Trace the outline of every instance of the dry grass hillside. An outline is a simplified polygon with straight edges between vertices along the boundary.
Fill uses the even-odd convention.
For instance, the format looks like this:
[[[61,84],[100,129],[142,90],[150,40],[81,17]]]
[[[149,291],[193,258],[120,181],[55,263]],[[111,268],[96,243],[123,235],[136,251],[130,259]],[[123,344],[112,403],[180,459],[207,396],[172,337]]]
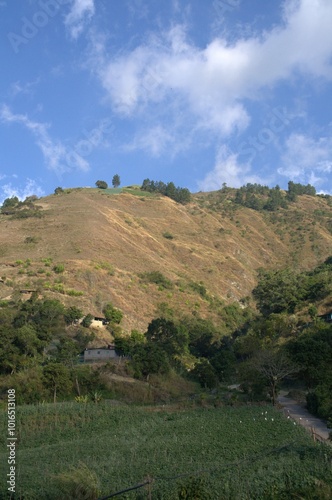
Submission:
[[[331,207],[323,197],[301,196],[287,208],[272,212],[260,212],[236,205],[232,200],[232,191],[195,194],[190,204],[183,206],[165,197],[144,193],[136,189],[126,189],[124,193],[116,194],[118,190],[74,189],[61,194],[48,196],[34,202],[39,206],[42,217],[15,218],[11,215],[0,215],[0,299],[19,295],[23,289],[38,289],[43,296],[59,298],[67,305],[76,305],[85,311],[100,316],[103,305],[110,301],[124,312],[123,328],[144,330],[151,319],[167,310],[217,317],[218,305],[240,299],[249,295],[256,282],[256,271],[259,267],[276,268],[289,266],[297,270],[310,269],[332,254]],[[158,283],[152,282],[155,277],[143,274],[158,270]],[[54,266],[63,264],[63,272],[56,272]]]

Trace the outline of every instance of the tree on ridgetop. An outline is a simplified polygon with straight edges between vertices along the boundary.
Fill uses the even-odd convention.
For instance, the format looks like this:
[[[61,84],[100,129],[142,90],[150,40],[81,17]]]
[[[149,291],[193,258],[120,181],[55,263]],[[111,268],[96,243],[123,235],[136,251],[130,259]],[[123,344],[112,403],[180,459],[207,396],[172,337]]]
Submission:
[[[102,189],[107,189],[108,187],[108,186],[107,182],[99,180],[97,182],[96,180],[95,186],[96,184],[97,188]]]
[[[121,182],[120,180],[120,176],[117,174],[115,174],[112,179],[112,184],[114,188],[115,188],[119,187]]]

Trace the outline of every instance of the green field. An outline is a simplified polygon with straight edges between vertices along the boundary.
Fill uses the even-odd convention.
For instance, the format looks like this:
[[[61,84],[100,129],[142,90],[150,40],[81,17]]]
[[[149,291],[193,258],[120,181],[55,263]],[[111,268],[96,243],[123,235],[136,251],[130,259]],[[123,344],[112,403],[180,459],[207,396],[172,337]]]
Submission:
[[[101,194],[116,195],[123,193],[137,196],[146,197],[153,197],[157,198],[158,194],[140,190],[139,187],[135,188],[127,187],[121,187],[117,188],[110,188],[98,190]]]
[[[101,496],[141,483],[149,476],[155,479],[152,485],[152,499],[194,498],[229,499],[249,499],[330,498],[332,488],[331,447],[314,443],[304,429],[296,425],[273,408],[263,406],[204,408],[185,409],[114,406],[106,402],[98,404],[64,403],[17,407],[17,418],[18,442],[17,449],[17,498],[32,499],[64,499],[58,488],[54,475],[64,472],[82,462],[98,475],[101,486]],[[1,478],[5,478],[8,471],[6,445],[6,413],[1,411],[2,442],[0,458]],[[186,486],[194,480],[199,481],[204,491],[203,496],[178,496],[179,486]],[[146,489],[141,489],[115,498],[148,498]],[[5,498],[6,484],[2,481],[0,498]],[[309,492],[317,496],[302,496],[304,491]]]

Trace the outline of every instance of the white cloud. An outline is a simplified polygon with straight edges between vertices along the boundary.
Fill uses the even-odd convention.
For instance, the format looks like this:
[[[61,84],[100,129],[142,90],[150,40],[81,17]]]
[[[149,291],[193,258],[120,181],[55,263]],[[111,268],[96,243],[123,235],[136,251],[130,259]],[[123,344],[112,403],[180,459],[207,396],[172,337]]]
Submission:
[[[164,127],[159,125],[150,129],[139,132],[131,144],[126,147],[127,151],[139,149],[149,153],[154,157],[158,157],[167,151],[170,151],[170,146],[174,143],[175,139]]]
[[[94,0],[73,0],[73,4],[71,9],[69,13],[65,19],[65,24],[69,30],[70,34],[73,39],[77,39],[84,29],[86,25],[90,20],[93,16],[95,12]]]
[[[327,180],[327,174],[332,173],[332,138],[328,137],[321,137],[316,139],[302,134],[293,133],[288,139],[286,143],[286,149],[285,153],[282,157],[282,165],[278,170],[279,174],[302,183],[308,183],[320,186],[325,187]]]
[[[14,82],[11,86],[11,93],[14,97],[18,95],[19,94],[24,94],[28,95],[33,93],[33,91],[34,87],[40,83],[40,77],[35,80],[30,82],[22,83],[19,81]]]
[[[199,48],[187,39],[185,26],[174,26],[166,32],[157,34],[131,51],[117,55],[109,55],[101,39],[96,42],[93,65],[116,111],[127,116],[134,116],[148,106],[163,102],[167,113],[167,103],[180,99],[186,104],[188,120],[195,121],[198,128],[203,127],[212,132],[226,136],[236,131],[246,129],[250,119],[244,103],[245,99],[258,99],[264,89],[270,90],[276,84],[300,75],[331,78],[332,34],[330,23],[332,16],[332,3],[327,0],[290,0],[285,2],[283,24],[264,33],[230,42],[224,37],[215,38],[204,48]]]
[[[238,162],[238,155],[233,153],[224,145],[219,148],[214,169],[207,174],[203,180],[198,183],[199,190],[206,191],[216,190],[221,189],[223,182],[232,187],[240,187],[248,183],[268,184],[267,181],[252,173],[250,164],[246,163],[242,164]]]
[[[89,164],[77,151],[68,149],[59,141],[52,140],[48,131],[50,125],[45,123],[35,122],[31,120],[25,115],[12,113],[9,107],[4,104],[0,110],[0,120],[5,123],[19,123],[26,127],[35,137],[37,146],[39,147],[43,154],[47,166],[59,176],[66,172],[76,169],[82,171],[86,171],[90,169]]]
[[[11,183],[0,186],[0,203],[1,205],[6,198],[10,198],[15,196],[19,198],[20,200],[24,200],[27,196],[35,195],[39,197],[44,196],[44,192],[42,188],[38,185],[36,181],[31,179],[27,179],[25,184],[22,188],[13,187]]]

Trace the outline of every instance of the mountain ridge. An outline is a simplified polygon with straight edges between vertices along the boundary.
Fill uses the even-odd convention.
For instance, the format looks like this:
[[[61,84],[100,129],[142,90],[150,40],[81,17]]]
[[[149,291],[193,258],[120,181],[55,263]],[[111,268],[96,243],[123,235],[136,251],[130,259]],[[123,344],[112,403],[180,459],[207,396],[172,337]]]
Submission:
[[[4,282],[0,284],[0,300],[27,287],[37,288],[45,296],[60,298],[66,305],[80,306],[84,313],[101,314],[103,304],[111,302],[124,313],[123,330],[144,329],[152,318],[165,312],[176,314],[194,314],[217,319],[219,305],[241,300],[248,296],[257,282],[257,270],[261,267],[270,269],[288,267],[298,270],[309,270],[332,254],[332,236],[329,224],[332,212],[329,200],[319,196],[301,195],[287,207],[271,212],[254,210],[234,203],[235,190],[229,188],[210,193],[196,193],[189,204],[182,205],[162,195],[147,193],[136,188],[128,188],[123,192],[90,188],[77,188],[36,200],[33,205],[40,206],[41,217],[16,218],[12,215],[0,214],[0,275]],[[61,263],[65,269],[59,273],[54,271],[55,266]]]

